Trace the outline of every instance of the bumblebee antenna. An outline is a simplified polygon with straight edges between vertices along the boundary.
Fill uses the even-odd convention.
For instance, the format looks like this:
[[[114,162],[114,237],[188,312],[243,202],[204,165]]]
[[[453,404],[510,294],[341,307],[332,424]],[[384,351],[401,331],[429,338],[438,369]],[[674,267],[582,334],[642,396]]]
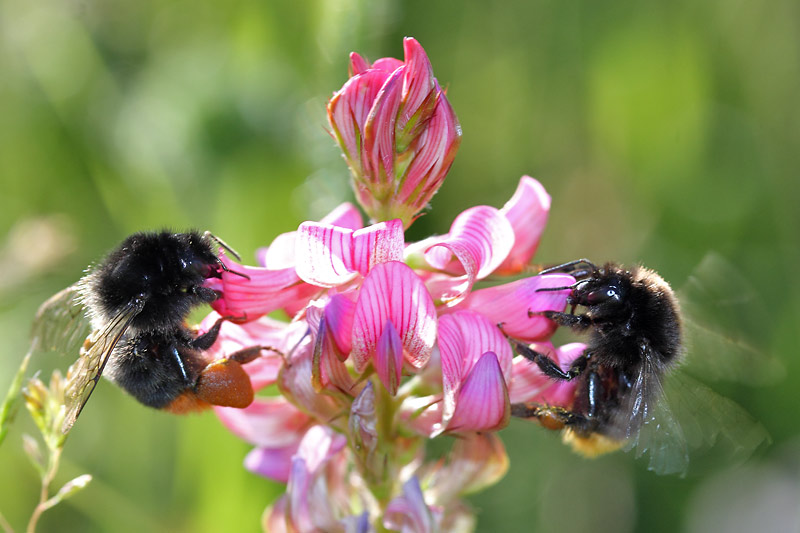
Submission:
[[[534,292],[554,292],[568,289],[573,290],[582,284],[588,283],[590,280],[582,279],[584,280],[579,280],[575,283],[571,285],[566,286],[552,287],[547,287],[539,288]]]
[[[570,272],[574,270],[573,267],[580,265],[585,265],[589,267],[589,271],[585,269],[578,272],[583,275],[593,272],[598,270],[597,266],[587,259],[582,258],[551,267],[541,271],[538,275],[551,273],[559,271]]]
[[[232,248],[220,238],[213,234],[209,231],[204,231],[204,237],[212,240],[215,242],[227,252],[231,254],[237,261],[241,261],[240,255]],[[228,269],[223,267],[226,271],[230,271]]]
[[[237,275],[249,280],[251,279],[249,275],[228,268],[220,258],[217,258],[217,262],[220,266],[223,271],[236,275]]]

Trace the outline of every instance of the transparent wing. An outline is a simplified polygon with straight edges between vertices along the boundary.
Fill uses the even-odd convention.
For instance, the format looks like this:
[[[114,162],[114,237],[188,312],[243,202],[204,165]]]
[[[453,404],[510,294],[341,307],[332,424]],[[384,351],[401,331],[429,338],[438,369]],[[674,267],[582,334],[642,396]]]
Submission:
[[[689,455],[685,435],[672,412],[662,386],[659,373],[649,357],[646,357],[633,385],[631,393],[620,411],[620,417],[616,422],[627,441],[625,450],[634,450],[637,459],[647,453],[649,457],[648,469],[660,474],[674,474],[685,475],[688,467]]]
[[[784,368],[778,358],[756,347],[759,337],[763,338],[769,327],[769,316],[756,290],[730,263],[716,253],[709,253],[694,270],[685,284],[677,293],[684,319],[684,342],[686,349],[684,365],[687,371],[705,379],[735,381],[753,384],[773,383],[784,375]]]
[[[31,352],[48,351],[55,351],[65,354],[77,354],[83,341],[89,334],[92,328],[86,315],[86,307],[81,303],[77,283],[62,290],[50,298],[40,306],[34,319],[31,335]]]
[[[719,394],[681,371],[676,371],[665,381],[666,393],[666,401],[673,409],[676,417],[680,422],[688,444],[693,450],[693,463],[697,463],[702,457],[705,463],[723,464],[727,466],[738,464],[749,458],[756,449],[770,442],[769,434],[763,426],[734,401]]]
[[[633,386],[632,393],[620,411],[620,416],[616,422],[621,432],[621,438],[627,439],[625,450],[634,450],[637,458],[647,453],[649,457],[648,469],[660,474],[674,474],[685,475],[688,469],[690,453],[693,465],[700,462],[707,466],[732,466],[743,462],[761,445],[769,442],[770,438],[764,427],[735,402],[718,394],[678,369],[665,376],[663,387],[660,374],[654,370],[653,364],[649,361],[642,367]],[[693,467],[693,471],[702,469]]]
[[[67,386],[65,393],[66,414],[62,427],[62,433],[66,434],[70,430],[96,386],[102,374],[104,368],[112,352],[134,318],[143,309],[143,302],[137,298],[131,302],[104,327],[91,333],[81,349],[79,358],[69,369],[67,375]]]

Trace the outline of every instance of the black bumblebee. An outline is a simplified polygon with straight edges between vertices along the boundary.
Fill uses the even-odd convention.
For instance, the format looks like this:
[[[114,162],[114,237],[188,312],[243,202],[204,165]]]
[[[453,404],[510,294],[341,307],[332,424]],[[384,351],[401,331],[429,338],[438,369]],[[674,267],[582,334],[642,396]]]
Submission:
[[[107,376],[144,405],[179,413],[201,409],[214,405],[245,407],[253,401],[253,390],[248,376],[241,366],[259,356],[261,347],[248,348],[217,361],[210,361],[204,352],[212,346],[218,336],[222,319],[201,336],[184,324],[189,312],[196,306],[216,300],[219,294],[203,285],[208,278],[220,278],[227,268],[213,249],[218,246],[230,250],[222,241],[207,232],[176,233],[162,231],[136,233],[128,237],[100,263],[78,282],[57,294],[42,305],[34,322],[33,345],[43,349],[68,350],[77,340],[84,339],[79,358],[70,370],[70,374],[76,376],[66,393],[67,411],[62,430],[66,433],[74,423],[105,369]]]
[[[676,421],[665,396],[662,380],[668,375],[672,381],[675,369],[684,357],[685,329],[678,301],[669,284],[653,270],[638,266],[628,269],[612,263],[599,267],[582,258],[541,272],[561,271],[571,273],[577,281],[571,286],[545,290],[572,290],[567,300],[571,312],[544,311],[540,314],[563,326],[589,334],[585,351],[564,370],[551,358],[520,342],[512,341],[517,352],[533,362],[551,379],[563,381],[578,380],[571,405],[558,406],[530,403],[512,405],[512,414],[517,417],[536,418],[548,429],[564,429],[564,439],[583,455],[594,456],[624,447],[637,449],[637,455],[650,452],[650,469],[660,473],[684,473],[688,465],[687,437],[693,445],[712,444],[720,432],[728,432],[722,424],[741,424],[741,430],[748,432],[745,444],[740,436],[734,446],[748,448],[748,453],[767,438],[763,428],[750,420],[734,403],[717,396],[697,382],[687,386],[684,379],[676,380],[676,388],[682,388],[683,396],[674,400],[683,410],[694,412],[690,425],[697,426],[697,435],[687,435]],[[574,313],[578,305],[586,309],[582,314]],[[700,423],[696,414],[706,410]]]

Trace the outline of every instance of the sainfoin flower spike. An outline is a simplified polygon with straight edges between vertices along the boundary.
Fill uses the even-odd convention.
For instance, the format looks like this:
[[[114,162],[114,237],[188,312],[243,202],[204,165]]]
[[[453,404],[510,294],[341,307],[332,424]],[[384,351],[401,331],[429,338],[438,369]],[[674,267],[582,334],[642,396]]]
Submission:
[[[433,75],[427,56],[415,40],[405,39],[405,61],[385,57],[371,64],[355,53],[351,57],[351,79],[332,99],[328,108],[332,130],[351,169],[358,199],[374,222],[365,226],[355,206],[344,203],[320,221],[305,221],[294,231],[279,235],[257,254],[260,266],[238,265],[223,257],[227,272],[207,284],[221,295],[200,331],[226,317],[212,354],[218,359],[250,345],[264,346],[262,358],[245,366],[255,389],[272,386],[281,396],[258,395],[247,409],[217,408],[218,416],[234,434],[254,445],[244,464],[252,472],[287,484],[286,493],[265,513],[264,526],[268,531],[473,531],[476,519],[462,497],[499,481],[510,464],[497,431],[508,423],[512,404],[520,402],[571,402],[575,384],[554,384],[526,359],[514,356],[510,341],[530,343],[564,366],[580,354],[580,345],[555,348],[548,342],[557,325],[540,312],[565,310],[574,278],[566,274],[532,275],[530,265],[549,214],[550,198],[539,181],[523,175],[513,196],[502,206],[474,205],[455,217],[447,233],[407,243],[404,230],[435,193],[449,167],[461,136],[457,121]],[[451,440],[451,452],[440,461],[426,460],[425,445],[432,438]],[[267,317],[277,310],[285,319]]]
[[[461,140],[461,128],[443,90],[434,76],[430,61],[420,44],[414,38],[405,38],[404,43],[405,60],[382,58],[370,64],[357,53],[351,54],[350,78],[328,103],[328,118],[332,135],[340,147],[351,172],[357,200],[373,220],[380,221],[399,218],[407,228],[440,187],[453,161]]]

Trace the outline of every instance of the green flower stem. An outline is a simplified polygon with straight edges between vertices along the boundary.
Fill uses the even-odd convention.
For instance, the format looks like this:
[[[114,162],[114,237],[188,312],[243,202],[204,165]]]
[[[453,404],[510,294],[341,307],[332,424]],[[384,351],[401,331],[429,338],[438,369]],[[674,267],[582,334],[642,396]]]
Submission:
[[[53,506],[53,502],[49,502],[49,488],[58,470],[61,454],[63,448],[57,447],[50,449],[48,461],[48,467],[46,472],[42,479],[39,502],[33,512],[29,521],[26,531],[28,533],[34,533],[38,522],[42,514],[48,509]]]

